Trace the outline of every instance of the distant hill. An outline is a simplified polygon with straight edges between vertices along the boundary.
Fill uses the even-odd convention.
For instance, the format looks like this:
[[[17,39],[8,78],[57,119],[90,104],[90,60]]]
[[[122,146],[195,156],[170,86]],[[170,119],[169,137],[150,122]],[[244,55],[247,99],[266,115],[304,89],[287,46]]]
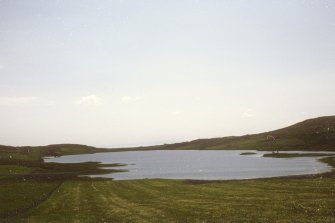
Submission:
[[[54,144],[56,145],[38,146],[33,146],[35,147],[27,146],[17,147],[0,145],[0,159],[8,159],[9,155],[11,159],[20,160],[41,160],[41,157],[54,156],[70,155],[79,154],[84,154],[102,152],[107,152],[111,150],[97,148],[90,146],[75,144]]]
[[[308,151],[319,150],[324,150],[335,151],[335,116],[325,116],[327,117],[322,117],[306,120],[288,127],[273,131],[258,134],[239,136],[234,136],[218,138],[202,139],[198,139],[193,141],[149,147],[138,147],[137,149],[147,150],[150,149],[179,149],[177,150],[186,149],[214,150],[235,149],[239,149],[272,150],[304,150]]]
[[[189,149],[198,150],[230,150],[234,149],[253,150],[303,150],[307,151],[322,150],[335,151],[335,116],[327,116],[307,120],[282,129],[258,134],[206,139],[199,139],[187,142],[144,147],[122,148],[113,149],[97,148],[90,146],[75,144],[60,144],[34,147],[24,146],[25,147],[0,146],[0,159],[1,155],[9,152],[14,154],[17,158],[28,159],[40,159],[41,156],[56,156],[76,154],[94,153],[99,152],[125,151],[152,150],[185,150]]]

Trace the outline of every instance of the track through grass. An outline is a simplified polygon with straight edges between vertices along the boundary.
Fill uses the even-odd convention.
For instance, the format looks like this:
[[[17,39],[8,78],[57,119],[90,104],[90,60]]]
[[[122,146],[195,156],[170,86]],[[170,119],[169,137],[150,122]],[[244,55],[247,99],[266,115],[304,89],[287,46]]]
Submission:
[[[275,179],[232,181],[212,182],[198,184],[191,181],[173,180],[142,180],[120,181],[104,180],[90,181],[72,180],[63,184],[57,193],[53,194],[48,200],[26,215],[21,222],[335,222],[335,178],[315,178],[313,179]]]

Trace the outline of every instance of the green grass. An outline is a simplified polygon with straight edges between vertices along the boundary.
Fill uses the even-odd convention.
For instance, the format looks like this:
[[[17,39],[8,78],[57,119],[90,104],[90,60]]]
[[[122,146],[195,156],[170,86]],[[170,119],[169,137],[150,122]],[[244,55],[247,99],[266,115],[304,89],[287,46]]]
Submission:
[[[83,169],[95,171],[99,163],[90,162],[75,164],[63,164],[47,163],[34,168],[46,168],[36,172],[45,174],[49,177],[38,177],[28,178],[29,174],[21,178],[12,178],[0,179],[0,218],[8,222],[162,222],[335,222],[335,180],[334,173],[306,176],[267,179],[224,181],[170,180],[137,180],[115,181],[107,179],[100,179],[78,178],[76,174],[80,173]],[[322,161],[335,166],[335,156],[322,158]],[[44,196],[48,198],[38,206],[31,206],[32,203]],[[14,209],[25,210],[18,214],[13,213]],[[4,217],[4,213],[12,212],[11,217]],[[28,161],[31,165],[38,162]],[[76,173],[68,177],[69,172]],[[57,187],[61,181],[61,186]]]
[[[242,155],[254,155],[258,153],[253,152],[243,152],[239,154]]]
[[[267,153],[269,154],[264,154],[263,157],[283,158],[288,158],[305,157],[312,157],[329,156],[334,156],[334,154],[328,153]]]
[[[122,148],[107,149],[103,148],[97,148],[90,146],[74,144],[61,144],[33,147],[26,146],[22,147],[0,146],[0,161],[9,159],[7,152],[11,151],[12,160],[28,160],[41,161],[41,157],[52,156],[57,156],[79,154],[84,154],[102,152],[137,151],[160,150],[248,150],[257,150],[274,151],[278,150],[285,151],[295,150],[306,151],[335,151],[335,116],[327,116],[307,120],[285,128],[258,134],[239,136],[233,136],[217,138],[201,139],[185,142],[144,147]]]
[[[19,216],[28,211],[37,207],[40,203],[45,201],[51,193],[55,193],[55,190],[62,182],[76,179],[87,180],[89,178],[83,178],[82,175],[93,175],[110,173],[120,171],[116,169],[102,169],[102,167],[115,167],[122,166],[122,164],[102,164],[98,162],[70,163],[44,163],[41,157],[36,156],[36,153],[30,151],[29,153],[18,152],[18,157],[16,152],[12,153],[9,151],[2,151],[2,159],[0,159],[0,222],[3,220],[11,222],[18,220]]]
[[[322,158],[319,160],[328,164],[333,167],[335,167],[335,156],[333,156],[329,157]]]
[[[92,179],[79,177],[82,175],[110,173],[118,170],[108,170],[100,168],[109,166],[116,167],[121,164],[101,164],[97,162],[70,164],[44,163],[42,157],[103,152],[108,150],[79,145],[62,144],[39,147],[18,147],[0,146],[0,204],[0,221],[13,222],[193,222],[335,222],[335,172],[311,176],[296,176],[268,179],[229,181],[195,181],[173,180],[140,180],[118,181],[103,179]],[[279,137],[275,144],[284,149],[298,149],[305,145],[307,150],[314,148],[334,150],[334,117],[306,121],[284,129],[272,132],[248,136],[198,140],[190,142],[159,146],[130,148],[125,150],[185,149],[273,149],[274,144],[266,139],[266,135],[271,134]],[[322,162],[335,166],[335,156],[320,158]],[[307,154],[287,154],[281,153],[276,156],[282,158],[305,156]],[[125,151],[123,148],[113,151]],[[316,156],[316,154],[311,154],[307,156]]]
[[[26,181],[0,180],[0,216],[5,212],[17,208],[21,208],[25,207],[38,198],[52,189],[58,183],[54,181]]]
[[[315,178],[313,179],[274,179],[212,182],[172,180],[134,180],[130,181],[94,180],[87,181],[73,180],[65,182],[48,200],[22,217],[21,222],[305,222],[335,222],[335,178]]]
[[[0,165],[0,175],[3,174],[16,174],[29,173],[34,169],[25,166],[9,165]]]
[[[152,150],[162,149],[177,150],[197,149],[198,150],[264,150],[271,151],[278,150],[287,151],[291,150],[310,151],[335,151],[335,116],[327,116],[307,120],[285,128],[258,134],[239,136],[234,136],[217,138],[201,139],[185,142],[155,146],[117,149],[116,151]],[[276,139],[274,141],[272,137]]]
[[[41,156],[39,156],[39,154],[28,153],[20,152],[1,152],[0,150],[0,162],[2,161],[6,161],[10,160],[17,161],[21,160],[26,161],[41,161]]]
[[[0,162],[3,160],[29,161],[42,161],[42,157],[53,156],[71,155],[82,154],[94,153],[101,152],[107,152],[111,150],[101,148],[97,148],[89,146],[84,145],[70,144],[58,144],[56,145],[40,146],[32,147],[28,146],[20,147],[4,146],[0,145]]]

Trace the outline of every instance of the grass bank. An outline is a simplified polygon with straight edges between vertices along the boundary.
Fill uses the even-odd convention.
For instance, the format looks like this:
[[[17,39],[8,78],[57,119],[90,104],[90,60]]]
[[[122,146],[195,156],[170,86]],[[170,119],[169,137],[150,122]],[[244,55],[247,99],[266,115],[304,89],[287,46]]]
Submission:
[[[254,155],[258,153],[255,152],[244,152],[240,153],[240,155]]]
[[[333,153],[284,153],[280,152],[282,153],[268,153],[263,155],[263,157],[281,158],[289,158],[306,157],[319,157],[330,156],[334,156],[335,154]]]

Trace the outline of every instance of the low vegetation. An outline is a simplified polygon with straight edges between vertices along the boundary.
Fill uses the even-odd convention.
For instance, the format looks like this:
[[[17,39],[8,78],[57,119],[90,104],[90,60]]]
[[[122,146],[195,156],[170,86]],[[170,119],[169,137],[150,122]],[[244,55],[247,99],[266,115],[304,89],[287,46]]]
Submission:
[[[264,154],[263,157],[283,158],[288,158],[305,157],[315,157],[330,156],[334,156],[335,154],[333,153],[267,153],[269,154]]]
[[[140,180],[114,181],[109,179],[89,178],[78,177],[82,175],[110,172],[112,170],[99,169],[104,166],[119,166],[120,164],[105,165],[93,162],[70,164],[47,163],[29,158],[25,160],[16,160],[12,158],[7,161],[3,159],[1,167],[6,173],[0,179],[0,221],[7,222],[293,222],[335,222],[335,180],[334,173],[294,177],[288,177],[268,179],[225,181],[169,180]],[[322,161],[335,166],[335,157],[322,157]],[[7,173],[8,169],[20,169],[21,173]]]
[[[242,155],[254,155],[258,153],[253,152],[243,152],[239,154]]]
[[[61,181],[51,180],[38,181],[34,180],[12,180],[6,179],[8,180],[0,180],[0,218],[6,219],[6,217],[12,216],[16,216],[16,212],[19,212],[19,210],[24,210],[36,201],[42,196],[50,191],[58,185]]]
[[[307,120],[285,128],[273,131],[258,134],[241,136],[236,136],[207,139],[200,139],[188,142],[179,143],[148,147],[138,147],[137,150],[160,149],[195,149],[222,150],[226,149],[257,150],[265,150],[272,151],[281,150],[283,151],[288,150],[311,151],[335,151],[335,116],[327,116],[308,120]]]
[[[103,152],[108,152],[111,150],[100,148],[96,148],[91,146],[72,144],[56,144],[58,145],[38,146],[33,147],[29,146],[18,147],[8,146],[0,146],[0,162],[4,160],[27,161],[43,161],[42,157],[68,155],[85,154]]]
[[[166,180],[160,179],[115,181],[110,179],[81,177],[92,174],[98,174],[111,173],[120,170],[114,169],[103,169],[102,167],[117,167],[123,164],[103,164],[96,162],[77,163],[73,164],[45,163],[42,157],[101,152],[111,151],[88,146],[65,144],[40,147],[18,147],[0,146],[0,222],[180,222],[335,222],[335,172],[314,175],[281,177],[266,179],[219,181],[176,180]],[[297,151],[298,145],[310,145],[307,150],[313,148],[333,150],[333,127],[327,127],[327,133],[322,133],[324,142],[302,139],[301,135],[310,133],[308,126],[316,122],[327,123],[333,125],[332,118],[310,121],[286,129],[251,136],[235,137],[196,141],[187,143],[152,147],[131,148],[127,150],[177,149],[225,149],[229,148],[248,149],[255,149],[256,145],[265,145],[259,149],[268,149],[273,147],[264,146],[270,143],[266,135],[276,135],[278,141],[277,145],[282,145],[284,149],[293,148]],[[320,156],[320,154],[286,153],[268,153],[264,156],[283,158],[305,156]],[[335,167],[335,157],[328,153],[324,153],[319,160]],[[297,133],[294,140],[292,129],[300,129],[307,128],[305,133]],[[252,152],[246,152],[240,155],[252,155]],[[124,151],[124,149],[118,149],[112,151]],[[292,144],[293,141],[301,143]],[[314,127],[309,127],[315,131]]]
[[[206,139],[199,139],[187,142],[141,147],[108,149],[104,148],[96,148],[91,146],[71,144],[62,144],[34,147],[22,147],[0,146],[0,160],[9,158],[4,156],[1,152],[11,151],[10,155],[16,159],[20,159],[24,160],[29,159],[37,160],[47,156],[56,156],[105,152],[136,151],[159,150],[237,150],[241,150],[290,151],[335,151],[335,116],[327,116],[318,118],[306,120],[291,126],[277,130],[258,134]]]
[[[79,180],[67,181],[44,202],[40,205],[21,216],[20,222],[305,222],[335,222],[335,197],[334,192],[335,178],[317,178],[309,179],[275,179],[211,182],[172,180],[136,180],[128,181],[94,180],[87,181]]]

